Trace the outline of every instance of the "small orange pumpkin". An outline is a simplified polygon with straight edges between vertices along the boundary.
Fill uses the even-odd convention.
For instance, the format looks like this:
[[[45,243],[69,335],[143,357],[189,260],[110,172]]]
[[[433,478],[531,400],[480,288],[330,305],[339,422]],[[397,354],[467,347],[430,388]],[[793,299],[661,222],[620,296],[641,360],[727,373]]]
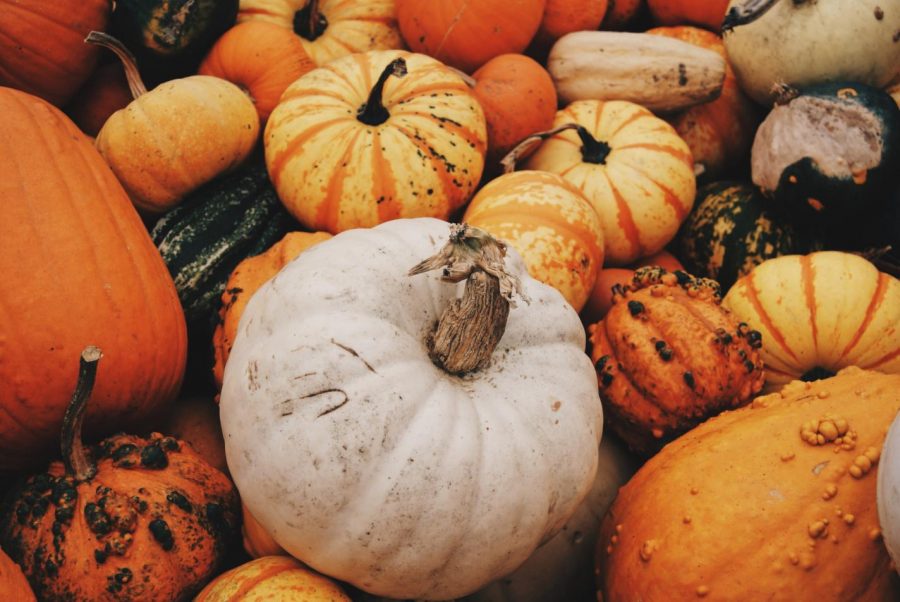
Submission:
[[[302,602],[351,602],[351,600],[338,585],[329,579],[311,570],[294,558],[287,556],[266,556],[251,561],[225,572],[205,587],[194,600],[194,602],[218,602],[276,600],[302,600]]]

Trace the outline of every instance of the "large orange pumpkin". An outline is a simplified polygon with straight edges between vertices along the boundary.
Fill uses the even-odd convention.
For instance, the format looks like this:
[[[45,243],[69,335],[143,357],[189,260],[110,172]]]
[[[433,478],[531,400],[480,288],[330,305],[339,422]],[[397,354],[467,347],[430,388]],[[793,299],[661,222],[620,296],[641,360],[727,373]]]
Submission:
[[[112,3],[108,0],[81,0],[74,2],[35,0],[0,0],[0,86],[9,86],[41,97],[58,106],[65,104],[93,71],[100,49],[82,42],[91,30],[104,30],[109,20]]]
[[[543,18],[546,0],[480,0],[476,3],[469,0],[396,0],[398,21],[401,33],[410,49],[426,54],[470,74],[495,56],[508,53],[521,53],[534,37]]]
[[[186,330],[184,318],[171,277],[123,188],[90,141],[63,113],[39,98],[13,90],[0,87],[0,111],[5,125],[0,129],[0,162],[10,177],[0,178],[0,198],[4,200],[0,225],[0,269],[5,281],[0,297],[3,312],[2,345],[0,359],[0,472],[18,469],[41,462],[57,440],[63,413],[76,380],[70,357],[91,342],[105,346],[105,379],[98,385],[86,423],[93,433],[124,429],[143,423],[179,392],[186,356]]]
[[[334,233],[352,228],[370,227],[395,218],[434,217],[446,219],[469,199],[481,177],[487,143],[484,113],[471,90],[458,75],[429,56],[400,51],[373,51],[346,56],[306,74],[289,87],[271,115],[265,131],[265,152],[268,171],[280,199],[294,216],[309,229]]]
[[[654,20],[661,25],[685,25],[689,24],[698,25],[713,31],[718,31],[721,27],[725,15],[729,0],[647,0],[647,4]]]

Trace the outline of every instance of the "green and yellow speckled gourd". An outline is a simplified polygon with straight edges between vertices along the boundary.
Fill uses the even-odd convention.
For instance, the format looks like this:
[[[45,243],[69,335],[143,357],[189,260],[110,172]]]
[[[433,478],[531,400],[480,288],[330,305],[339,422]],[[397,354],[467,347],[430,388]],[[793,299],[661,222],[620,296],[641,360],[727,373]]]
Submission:
[[[612,428],[635,452],[651,456],[665,444],[716,413],[746,404],[763,387],[762,361],[759,356],[760,334],[740,323],[720,306],[719,287],[714,281],[695,278],[682,271],[670,272],[656,266],[637,269],[629,286],[614,288],[613,305],[601,322],[590,326],[590,355],[597,371],[600,394]]]

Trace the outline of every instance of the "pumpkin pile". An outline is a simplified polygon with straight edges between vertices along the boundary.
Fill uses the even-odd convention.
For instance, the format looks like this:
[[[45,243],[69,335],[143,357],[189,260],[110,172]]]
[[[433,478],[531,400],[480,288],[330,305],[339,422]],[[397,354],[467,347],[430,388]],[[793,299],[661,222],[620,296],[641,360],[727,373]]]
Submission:
[[[0,292],[0,589],[12,600],[213,601],[219,600],[553,602],[769,599],[879,602],[900,599],[900,88],[900,3],[882,0],[90,0],[73,3],[0,0],[0,200],[0,270],[9,285]]]

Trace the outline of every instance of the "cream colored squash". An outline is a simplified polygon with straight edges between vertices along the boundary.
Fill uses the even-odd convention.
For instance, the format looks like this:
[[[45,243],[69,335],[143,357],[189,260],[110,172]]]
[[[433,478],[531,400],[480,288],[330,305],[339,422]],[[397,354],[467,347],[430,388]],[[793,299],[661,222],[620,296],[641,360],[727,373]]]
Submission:
[[[878,467],[877,480],[877,506],[879,521],[882,531],[885,545],[893,561],[895,570],[900,574],[900,413],[895,418],[886,436],[882,450]]]
[[[743,90],[758,102],[771,107],[773,99],[773,85],[782,83],[797,87],[826,82],[853,81],[883,88],[900,73],[900,3],[895,1],[867,0],[731,0],[723,27],[723,38],[729,61]]]
[[[602,413],[592,364],[584,352],[585,335],[577,314],[556,290],[529,277],[519,256],[508,248],[501,285],[523,293],[510,310],[503,333],[486,366],[457,377],[433,364],[426,339],[446,307],[463,291],[466,300],[479,284],[449,284],[434,272],[409,276],[409,269],[443,249],[451,231],[448,223],[430,218],[394,220],[370,229],[352,229],[310,248],[257,291],[247,305],[225,370],[220,410],[229,467],[248,510],[284,549],[315,569],[373,594],[395,598],[449,599],[466,595],[513,571],[565,524],[589,491],[597,469]],[[484,238],[463,237],[460,242],[485,250]],[[470,277],[490,288],[490,277]]]

